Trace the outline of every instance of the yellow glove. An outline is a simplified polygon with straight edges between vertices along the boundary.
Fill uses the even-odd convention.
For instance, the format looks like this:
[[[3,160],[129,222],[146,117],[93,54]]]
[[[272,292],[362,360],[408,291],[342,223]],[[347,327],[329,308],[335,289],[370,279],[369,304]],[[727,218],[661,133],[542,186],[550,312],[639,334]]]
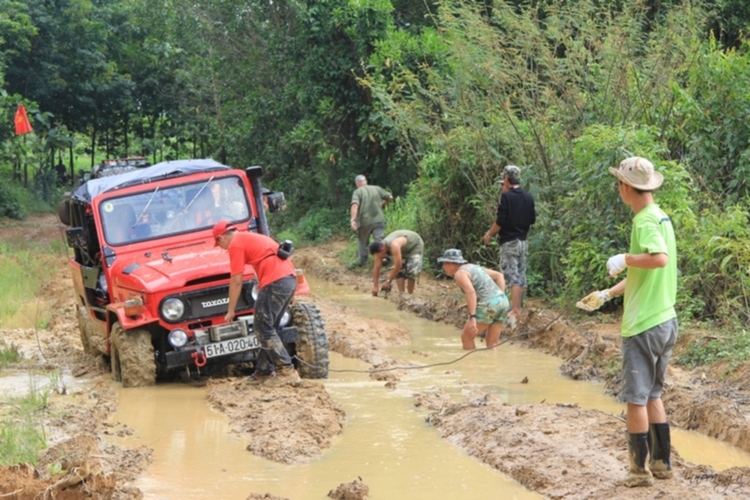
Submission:
[[[598,309],[611,299],[609,292],[606,288],[605,290],[593,292],[576,303],[576,307],[589,312],[594,311]]]

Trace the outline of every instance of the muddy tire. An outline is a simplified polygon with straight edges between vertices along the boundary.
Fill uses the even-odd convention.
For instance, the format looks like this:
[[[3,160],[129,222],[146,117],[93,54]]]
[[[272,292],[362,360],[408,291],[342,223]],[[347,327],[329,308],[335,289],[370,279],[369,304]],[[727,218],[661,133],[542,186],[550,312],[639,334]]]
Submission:
[[[100,354],[96,348],[92,344],[91,339],[93,335],[93,331],[87,308],[84,306],[79,305],[77,308],[77,317],[82,345],[85,353],[89,355],[95,356]]]
[[[295,304],[290,307],[290,312],[292,316],[292,324],[298,328],[299,338],[295,344],[296,356],[300,358],[303,362],[295,359],[296,368],[301,377],[310,379],[321,378],[327,378],[329,362],[329,346],[323,323],[318,309],[314,304]]]
[[[156,366],[150,332],[143,329],[124,330],[117,321],[113,326],[110,336],[110,355],[112,378],[118,382],[122,382],[123,387],[137,387],[154,385],[156,381]]]

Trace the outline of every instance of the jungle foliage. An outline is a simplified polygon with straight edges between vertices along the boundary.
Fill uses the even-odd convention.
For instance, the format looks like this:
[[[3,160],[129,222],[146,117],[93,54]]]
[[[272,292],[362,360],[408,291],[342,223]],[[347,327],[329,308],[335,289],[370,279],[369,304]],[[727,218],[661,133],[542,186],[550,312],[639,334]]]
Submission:
[[[270,186],[286,192],[290,209],[276,221],[286,233],[314,242],[347,231],[348,205],[355,175],[361,173],[398,196],[388,212],[390,230],[407,226],[423,234],[431,260],[447,247],[459,247],[474,261],[493,265],[498,248],[481,246],[480,238],[492,221],[499,193],[494,181],[505,164],[522,166],[522,183],[537,199],[538,221],[530,236],[532,293],[565,301],[609,284],[604,273],[606,258],[627,248],[631,214],[621,202],[607,169],[631,154],[650,158],[668,179],[655,197],[673,220],[679,240],[681,317],[745,327],[750,320],[750,235],[747,228],[750,167],[750,47],[744,39],[750,13],[740,1],[605,1],[395,0],[159,0],[62,0],[58,2],[0,0],[0,173],[39,192],[42,199],[55,198],[50,168],[62,158],[72,174],[77,157],[147,155],[153,160],[206,155],[233,166],[264,165]],[[12,136],[12,113],[22,100],[30,111],[36,132],[22,138]],[[6,216],[20,211],[16,205],[5,203]]]

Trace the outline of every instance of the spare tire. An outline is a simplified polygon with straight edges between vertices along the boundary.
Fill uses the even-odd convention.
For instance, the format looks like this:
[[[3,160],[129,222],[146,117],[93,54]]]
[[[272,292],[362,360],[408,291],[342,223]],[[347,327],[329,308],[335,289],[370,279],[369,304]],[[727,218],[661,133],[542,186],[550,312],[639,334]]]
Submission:
[[[67,226],[70,226],[70,199],[65,199],[58,205],[57,212],[58,217],[61,223]]]
[[[306,303],[299,303],[291,306],[292,324],[298,328],[298,339],[295,344],[296,357],[295,362],[296,367],[301,377],[310,379],[327,378],[329,362],[329,346],[323,323],[318,309],[314,304]]]

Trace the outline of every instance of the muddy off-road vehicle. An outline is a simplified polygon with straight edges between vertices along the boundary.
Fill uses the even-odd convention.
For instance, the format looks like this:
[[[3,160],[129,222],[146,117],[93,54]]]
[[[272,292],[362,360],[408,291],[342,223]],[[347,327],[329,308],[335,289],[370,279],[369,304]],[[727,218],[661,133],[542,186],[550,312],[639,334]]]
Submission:
[[[81,338],[86,353],[109,356],[113,378],[128,387],[154,384],[158,376],[177,374],[192,377],[210,374],[230,364],[255,362],[261,344],[253,331],[253,315],[258,283],[252,266],[246,266],[235,321],[228,323],[223,320],[227,310],[230,275],[228,255],[213,241],[212,226],[219,220],[231,220],[239,230],[269,234],[263,196],[271,212],[284,208],[283,193],[270,193],[261,187],[262,167],[251,167],[243,172],[206,159],[166,162],[121,174],[88,180],[61,203],[57,215],[66,226],[67,244],[75,250],[70,262]],[[302,378],[326,378],[328,373],[328,343],[319,311],[313,304],[293,302],[283,317],[278,331]],[[311,293],[303,272],[297,270],[298,295]]]

